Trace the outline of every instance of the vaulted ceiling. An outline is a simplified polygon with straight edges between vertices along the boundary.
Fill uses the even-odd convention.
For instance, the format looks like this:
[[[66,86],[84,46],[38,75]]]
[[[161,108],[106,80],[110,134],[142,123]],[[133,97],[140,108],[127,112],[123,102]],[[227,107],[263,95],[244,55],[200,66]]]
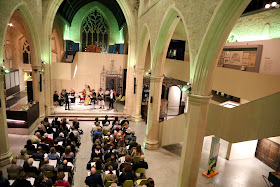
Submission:
[[[121,28],[125,25],[126,21],[123,13],[122,10],[116,0],[64,0],[59,8],[58,12],[57,13],[61,16],[62,16],[70,25],[72,21],[74,17],[74,16],[78,11],[81,8],[87,4],[92,2],[96,1],[102,4],[108,8],[114,14],[119,26],[119,28]]]

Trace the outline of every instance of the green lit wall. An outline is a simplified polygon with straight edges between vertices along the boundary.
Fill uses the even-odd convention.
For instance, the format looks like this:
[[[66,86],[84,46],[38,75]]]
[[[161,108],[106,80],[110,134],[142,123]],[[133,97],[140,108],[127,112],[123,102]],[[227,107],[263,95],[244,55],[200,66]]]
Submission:
[[[280,9],[272,9],[259,13],[246,16],[240,18],[235,26],[232,31],[227,41],[228,42],[237,42],[235,41],[242,42],[247,41],[266,40],[271,39],[280,38]]]
[[[81,8],[75,15],[71,24],[71,28],[70,26],[69,31],[67,34],[67,29],[65,29],[65,34],[64,39],[69,39],[75,42],[76,42],[80,43],[81,39],[81,26],[84,19],[95,9],[97,9],[104,17],[107,21],[109,25],[109,45],[117,43],[124,43],[123,30],[120,30],[116,19],[112,12],[106,7],[100,3],[99,3],[95,1],[95,2],[90,3]]]

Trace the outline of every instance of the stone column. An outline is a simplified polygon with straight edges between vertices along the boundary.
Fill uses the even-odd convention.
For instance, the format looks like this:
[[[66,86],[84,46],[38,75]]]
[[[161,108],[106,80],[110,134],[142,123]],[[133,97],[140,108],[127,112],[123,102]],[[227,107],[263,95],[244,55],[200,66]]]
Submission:
[[[127,76],[126,85],[125,102],[124,113],[127,115],[132,115],[132,104],[134,96],[133,89],[134,91],[134,68],[132,67],[127,67]]]
[[[45,114],[44,98],[42,96],[42,92],[40,92],[40,75],[42,66],[40,65],[32,65],[32,77],[33,95],[33,100],[37,102],[39,102],[39,111],[40,117],[43,117]],[[43,88],[43,74],[42,76],[42,90]]]
[[[135,102],[133,103],[135,106],[135,112],[133,116],[133,117],[135,120],[136,121],[141,121],[141,111],[142,97],[143,87],[143,83],[144,69],[136,69],[136,91]]]
[[[177,187],[194,187],[196,186],[200,163],[203,141],[205,135],[207,119],[208,113],[209,103],[212,96],[189,95],[187,125],[185,128],[183,147],[181,156],[181,160],[179,174]]]
[[[161,97],[162,87],[163,77],[150,77],[150,92],[148,108],[148,113],[147,126],[145,142],[145,148],[148,149],[157,149],[159,145],[159,118],[161,101]]]
[[[10,164],[12,157],[12,153],[9,149],[8,131],[6,117],[6,107],[4,89],[4,75],[2,74],[0,74],[0,99],[1,104],[0,109],[0,167]]]

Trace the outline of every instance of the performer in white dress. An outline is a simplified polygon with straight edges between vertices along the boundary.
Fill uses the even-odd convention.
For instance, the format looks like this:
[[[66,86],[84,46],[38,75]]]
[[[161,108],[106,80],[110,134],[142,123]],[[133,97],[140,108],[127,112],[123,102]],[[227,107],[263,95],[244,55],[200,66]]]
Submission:
[[[102,90],[102,89],[101,87],[98,93],[98,101],[100,108],[100,109],[104,109],[105,102],[104,101],[104,94]]]

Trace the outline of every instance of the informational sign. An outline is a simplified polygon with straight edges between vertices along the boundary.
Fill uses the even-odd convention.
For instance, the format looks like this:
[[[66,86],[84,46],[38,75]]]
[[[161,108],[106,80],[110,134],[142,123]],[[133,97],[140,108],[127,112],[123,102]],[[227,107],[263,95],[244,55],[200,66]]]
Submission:
[[[209,175],[215,172],[216,171],[216,167],[217,163],[219,150],[220,144],[220,138],[219,138],[215,136],[213,137],[212,138],[211,151],[210,151],[208,167],[207,175]]]

